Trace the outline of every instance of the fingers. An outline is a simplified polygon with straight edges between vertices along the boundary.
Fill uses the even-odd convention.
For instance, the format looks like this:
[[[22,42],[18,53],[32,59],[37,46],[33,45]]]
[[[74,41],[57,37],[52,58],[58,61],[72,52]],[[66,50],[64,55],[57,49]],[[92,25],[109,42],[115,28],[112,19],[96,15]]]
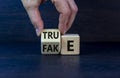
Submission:
[[[31,21],[35,28],[37,36],[40,36],[40,34],[43,29],[44,23],[43,25],[43,20],[42,19],[38,8],[41,2],[41,0],[22,0],[22,2],[28,14]]]
[[[30,19],[36,30],[37,37],[38,36],[40,36],[40,34],[43,29],[43,22],[39,11],[38,8],[35,8],[27,10],[28,16],[29,14]]]
[[[66,0],[54,0],[53,2],[57,10],[60,14],[59,19],[59,24],[58,25],[59,29],[63,35],[66,31],[67,29],[67,24],[69,19],[70,13],[70,9]]]
[[[74,1],[75,0],[52,0],[52,1],[55,5],[56,8],[60,14],[59,19],[59,26],[58,24],[59,29],[63,35],[64,34],[69,30],[69,29],[73,23],[74,20],[78,9]]]
[[[71,14],[68,21],[68,26],[67,24],[68,28],[67,26],[67,31],[70,29],[75,19],[78,9],[78,8],[74,0],[67,0],[70,8],[71,10]]]
[[[55,4],[56,8],[60,14],[59,18],[59,22],[58,26],[62,34],[64,34],[68,31],[72,24],[74,20],[78,9],[74,1],[75,0],[53,0],[51,1]],[[30,18],[30,19],[36,30],[37,36],[39,36],[41,31],[43,30],[43,26],[44,26],[40,13],[38,8],[40,4],[43,0],[22,0],[22,2]]]

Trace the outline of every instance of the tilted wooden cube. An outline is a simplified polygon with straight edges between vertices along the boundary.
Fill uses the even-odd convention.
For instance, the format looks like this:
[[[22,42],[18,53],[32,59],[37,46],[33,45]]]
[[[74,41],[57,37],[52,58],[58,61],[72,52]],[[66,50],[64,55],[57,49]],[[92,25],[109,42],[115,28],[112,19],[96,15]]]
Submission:
[[[79,55],[80,53],[80,36],[77,34],[70,34],[66,35],[63,35],[62,38],[62,45],[61,54],[64,55]]]
[[[43,30],[43,32],[41,34],[41,53],[44,54],[59,54],[61,49],[61,35],[59,30],[55,29],[47,29]]]

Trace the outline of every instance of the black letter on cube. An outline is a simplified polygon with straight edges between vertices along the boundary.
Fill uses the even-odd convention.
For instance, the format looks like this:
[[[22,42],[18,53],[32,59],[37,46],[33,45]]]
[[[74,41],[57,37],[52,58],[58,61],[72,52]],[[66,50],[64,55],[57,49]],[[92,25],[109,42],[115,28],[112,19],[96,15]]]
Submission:
[[[63,35],[61,39],[62,40],[62,44],[61,53],[63,55],[79,55],[80,53],[80,36],[77,34],[65,34],[67,35]]]
[[[56,29],[45,29],[41,34],[41,53],[44,54],[59,54],[61,49],[61,41],[60,43],[61,40],[60,35],[60,31]]]

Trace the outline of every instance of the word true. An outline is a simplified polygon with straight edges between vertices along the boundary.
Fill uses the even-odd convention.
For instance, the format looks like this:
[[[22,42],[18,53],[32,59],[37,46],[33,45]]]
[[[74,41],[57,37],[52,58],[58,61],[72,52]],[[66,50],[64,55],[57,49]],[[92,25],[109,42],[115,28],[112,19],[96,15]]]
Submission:
[[[43,32],[43,35],[44,39],[58,39],[59,37],[60,36],[58,30],[57,32],[53,31],[55,32]]]
[[[70,55],[79,55],[80,53],[80,36],[78,34],[74,34],[62,35],[61,37],[61,34],[59,30],[57,29],[45,29],[41,34],[41,53],[44,54],[55,54]]]

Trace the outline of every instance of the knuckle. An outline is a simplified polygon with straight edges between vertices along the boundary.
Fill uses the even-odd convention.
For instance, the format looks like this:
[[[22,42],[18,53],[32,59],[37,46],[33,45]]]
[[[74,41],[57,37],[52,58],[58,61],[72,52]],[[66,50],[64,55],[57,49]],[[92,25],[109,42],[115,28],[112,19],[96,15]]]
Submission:
[[[74,7],[73,9],[72,7],[72,12],[75,13],[79,12],[78,11],[78,7]]]
[[[71,13],[71,11],[69,10],[64,10],[63,14],[66,15],[70,15]]]

